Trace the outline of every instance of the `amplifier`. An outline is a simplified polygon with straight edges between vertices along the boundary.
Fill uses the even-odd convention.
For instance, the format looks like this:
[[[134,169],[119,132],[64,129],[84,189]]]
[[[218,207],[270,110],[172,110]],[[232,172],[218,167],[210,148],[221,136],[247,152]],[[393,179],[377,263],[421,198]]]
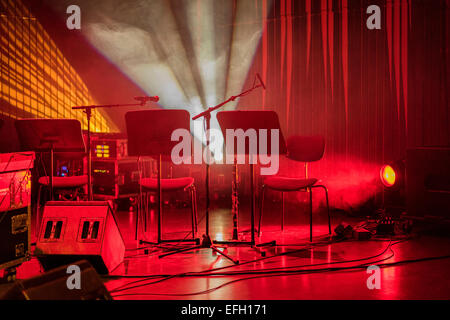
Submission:
[[[100,274],[104,274],[112,271],[123,261],[125,252],[125,245],[109,202],[105,201],[49,201],[45,206],[39,235],[36,245],[35,254],[45,270],[50,269],[84,259],[88,260]]]
[[[0,257],[0,269],[8,268],[12,268],[29,259],[30,247],[30,213],[31,191],[31,175],[30,170],[33,166],[34,160],[34,153],[18,153],[0,154]]]
[[[407,150],[406,167],[406,193],[408,214],[412,216],[423,217],[428,217],[450,218],[450,148],[417,148]]]
[[[91,141],[92,159],[122,159],[128,157],[127,144],[127,139],[123,138],[119,138],[119,134],[96,134],[92,136]]]
[[[138,162],[137,158],[132,157],[112,160],[95,160],[92,162],[93,182],[93,190],[94,196],[98,199],[117,199],[137,196],[139,192],[139,177]],[[147,171],[151,169],[152,160],[141,160],[141,166],[145,167]]]

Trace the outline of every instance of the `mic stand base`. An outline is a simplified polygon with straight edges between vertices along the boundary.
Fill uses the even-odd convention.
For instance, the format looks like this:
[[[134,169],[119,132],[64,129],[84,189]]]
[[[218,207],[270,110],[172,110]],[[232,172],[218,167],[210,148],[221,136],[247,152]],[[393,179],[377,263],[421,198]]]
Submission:
[[[201,244],[196,246],[191,247],[172,251],[172,252],[167,253],[159,255],[159,258],[163,258],[172,255],[183,252],[186,252],[194,250],[203,249],[210,249],[214,252],[218,253],[232,262],[237,265],[239,264],[239,260],[236,260],[231,257],[214,246],[209,235],[203,235],[202,238],[203,238]]]
[[[238,241],[234,240],[224,241],[216,241],[216,240],[212,242],[215,244],[221,245],[240,246],[249,246],[258,253],[262,256],[265,257],[266,255],[266,251],[261,249],[261,248],[269,246],[276,246],[276,240],[273,240],[268,242],[257,244],[251,241]]]

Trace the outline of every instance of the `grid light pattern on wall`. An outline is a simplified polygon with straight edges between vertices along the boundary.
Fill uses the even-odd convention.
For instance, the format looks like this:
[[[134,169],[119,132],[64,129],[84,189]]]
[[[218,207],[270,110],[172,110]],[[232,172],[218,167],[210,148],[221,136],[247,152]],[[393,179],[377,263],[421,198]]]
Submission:
[[[87,129],[87,123],[84,113],[79,110],[72,110],[71,107],[79,105],[90,105],[95,103],[87,87],[74,69],[69,63],[39,22],[20,0],[0,0],[0,115],[12,118],[69,118],[79,120],[82,124],[83,129]],[[97,132],[109,132],[111,128],[107,117],[99,112],[95,112],[91,120],[91,130]]]

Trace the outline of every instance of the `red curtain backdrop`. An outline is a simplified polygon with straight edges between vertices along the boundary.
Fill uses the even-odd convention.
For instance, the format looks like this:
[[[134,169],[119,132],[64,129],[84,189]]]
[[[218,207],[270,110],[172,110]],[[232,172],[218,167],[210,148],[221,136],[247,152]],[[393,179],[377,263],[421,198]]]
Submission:
[[[448,61],[449,1],[441,0],[276,0],[267,18],[262,21],[265,28],[260,47],[248,76],[247,86],[251,85],[255,72],[260,72],[267,86],[267,91],[244,98],[240,101],[239,108],[263,108],[277,111],[285,136],[296,134],[308,135],[319,134],[326,136],[326,153],[323,161],[313,165],[311,174],[321,178],[328,183],[334,204],[339,207],[357,206],[374,195],[380,188],[378,176],[379,166],[383,163],[404,158],[407,147],[421,146],[450,146],[448,94]],[[369,16],[366,11],[370,5],[378,5],[381,9],[381,30],[369,30],[365,24]],[[302,167],[288,162],[282,165],[281,174],[302,175]],[[268,4],[264,0],[262,11],[269,9],[263,7]]]

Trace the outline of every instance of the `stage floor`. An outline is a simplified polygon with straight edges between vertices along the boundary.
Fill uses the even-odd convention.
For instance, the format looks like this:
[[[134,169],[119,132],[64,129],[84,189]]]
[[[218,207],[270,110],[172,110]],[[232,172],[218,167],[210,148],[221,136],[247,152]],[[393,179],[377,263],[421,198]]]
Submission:
[[[257,251],[249,247],[228,247],[225,252],[242,263],[236,267],[228,260],[208,249],[204,249],[158,258],[164,249],[150,246],[147,255],[134,238],[134,230],[136,213],[118,209],[116,214],[127,248],[125,261],[109,276],[104,278],[106,286],[116,299],[273,299],[450,299],[450,278],[446,275],[450,269],[450,259],[402,264],[381,269],[381,289],[368,290],[367,283],[369,275],[365,267],[369,265],[450,254],[450,237],[427,233],[397,243],[397,240],[348,241],[329,244],[326,216],[322,210],[315,214],[314,235],[314,246],[309,245],[309,223],[307,213],[292,204],[286,206],[286,223],[284,231],[280,231],[279,203],[269,203],[265,215],[262,237],[256,242],[277,241],[277,247],[266,247],[266,257],[262,258]],[[185,238],[190,230],[189,210],[164,207],[164,237]],[[211,216],[211,234],[214,239],[230,239],[232,232],[232,217],[229,209],[213,208]],[[38,274],[42,271],[37,260],[33,258],[18,268],[17,278],[27,278]],[[240,238],[249,240],[248,210],[243,210],[240,220]],[[355,225],[364,220],[335,214],[332,223],[333,229],[341,220]],[[199,237],[204,233],[204,210],[199,207]],[[223,267],[212,276],[199,275],[194,273]],[[153,225],[149,234],[150,241],[156,230]],[[342,267],[355,267],[355,269],[335,269]],[[183,276],[176,276],[184,273],[191,273]],[[277,273],[282,269],[284,274]]]

